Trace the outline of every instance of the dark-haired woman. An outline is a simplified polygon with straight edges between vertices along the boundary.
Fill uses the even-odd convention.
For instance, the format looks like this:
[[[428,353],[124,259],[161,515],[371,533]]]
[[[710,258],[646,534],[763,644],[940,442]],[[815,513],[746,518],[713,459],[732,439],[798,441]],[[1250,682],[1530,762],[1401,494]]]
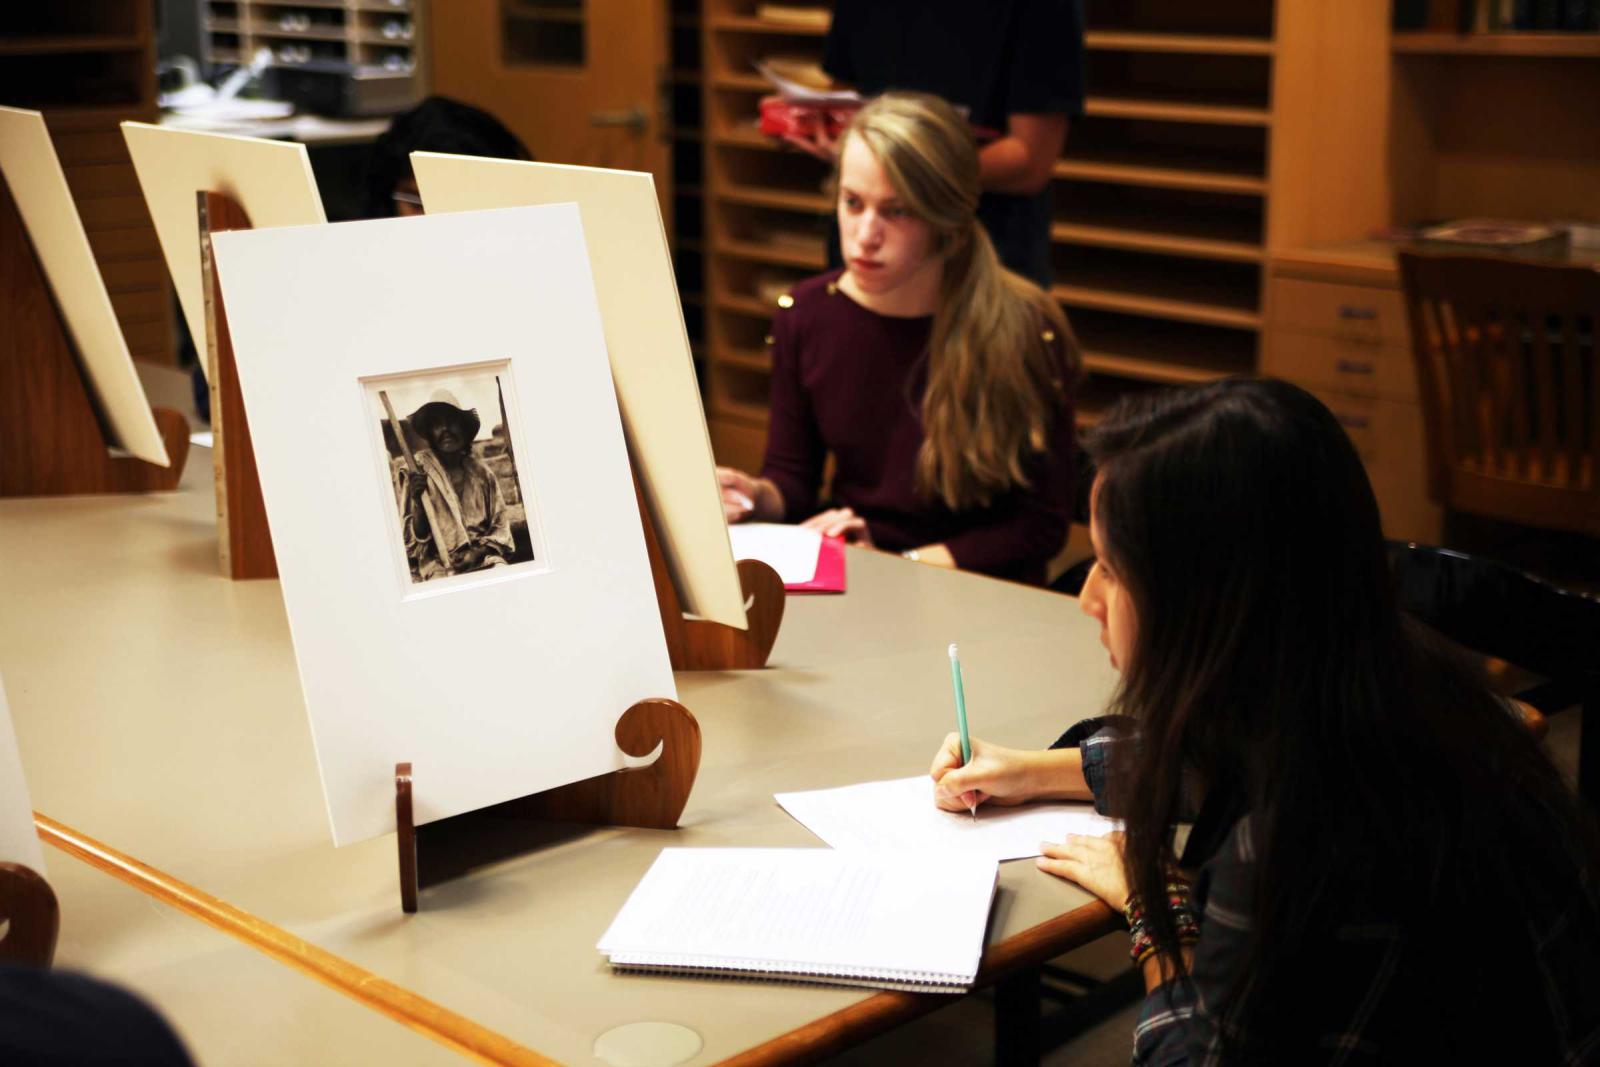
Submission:
[[[947,741],[932,765],[940,806],[1091,795],[1126,820],[1126,839],[1049,845],[1038,864],[1125,910],[1149,992],[1135,1034],[1134,1062],[1586,1063],[1600,1061],[1600,873],[1594,824],[1521,723],[1466,664],[1399,613],[1392,594],[1375,501],[1356,453],[1330,413],[1309,394],[1279,381],[1228,381],[1127,404],[1094,430],[1089,447],[1099,470],[1091,494],[1091,531],[1098,559],[1081,597],[1122,677],[1110,719],[1081,724],[1046,752],[1015,751],[976,741],[970,765],[959,767],[959,746]],[[1183,853],[1174,850],[1173,829],[1196,814]]]
[[[1003,268],[977,214],[980,190],[978,154],[968,126],[949,104],[935,97],[890,92],[859,110],[843,137],[836,209],[848,266],[797,284],[773,323],[771,416],[761,476],[720,469],[727,518],[798,522],[934,564],[1038,583],[1065,539],[1072,512],[1074,479],[1071,391],[1078,356],[1060,307],[1035,284]],[[820,500],[826,456],[835,458],[830,508]]]
[[[490,113],[447,97],[431,96],[393,119],[389,127],[375,142],[368,158],[364,217],[377,218],[419,215],[424,210],[409,158],[413,150],[527,161],[534,158],[524,144]]]

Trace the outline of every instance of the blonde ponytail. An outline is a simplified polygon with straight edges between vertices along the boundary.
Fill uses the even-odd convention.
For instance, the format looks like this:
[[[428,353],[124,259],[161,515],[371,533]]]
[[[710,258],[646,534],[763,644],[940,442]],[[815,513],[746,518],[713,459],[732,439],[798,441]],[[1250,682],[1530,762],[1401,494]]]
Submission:
[[[907,210],[931,225],[945,262],[929,345],[929,367],[922,409],[924,441],[916,463],[917,490],[955,510],[985,505],[1012,488],[1027,486],[1026,460],[1048,448],[1055,421],[1062,416],[1077,367],[1077,348],[1060,307],[1035,284],[1003,267],[976,213],[980,190],[976,150],[968,126],[947,102],[925,94],[891,93],[876,98],[857,113],[844,136],[859,136],[873,153]]]

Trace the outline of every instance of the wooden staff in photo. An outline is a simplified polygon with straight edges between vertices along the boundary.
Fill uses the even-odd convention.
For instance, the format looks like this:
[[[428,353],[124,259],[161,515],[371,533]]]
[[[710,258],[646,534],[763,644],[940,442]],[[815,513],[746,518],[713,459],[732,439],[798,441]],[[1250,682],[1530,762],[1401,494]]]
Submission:
[[[503,389],[500,376],[496,375],[495,379],[500,410],[502,418],[501,424],[505,432],[505,443],[507,455],[511,462],[513,474],[516,470],[514,448],[510,431],[504,398]]]
[[[404,431],[385,390],[379,390],[379,395],[391,427],[401,451],[408,478],[414,473],[423,473],[410,448]],[[439,533],[440,528],[434,510],[425,490],[419,499],[429,523],[432,542],[447,575],[454,573],[449,554],[442,544]]]

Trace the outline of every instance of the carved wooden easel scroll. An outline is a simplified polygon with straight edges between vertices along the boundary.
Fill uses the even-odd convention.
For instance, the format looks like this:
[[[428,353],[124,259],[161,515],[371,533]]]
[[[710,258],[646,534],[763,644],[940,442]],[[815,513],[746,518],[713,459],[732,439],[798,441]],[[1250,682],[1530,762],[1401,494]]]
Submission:
[[[46,968],[52,961],[59,929],[59,910],[56,897],[46,879],[30,867],[10,862],[0,862],[0,951],[0,961]]]
[[[672,668],[683,671],[758,669],[765,666],[780,629],[786,602],[786,592],[780,576],[770,565],[756,560],[741,560],[736,564],[745,601],[748,628],[744,630],[685,615],[644,495],[638,491],[639,505],[658,603]],[[636,467],[636,490],[640,490]]]
[[[396,819],[402,909],[409,914],[417,911],[419,889],[457,877],[479,866],[536,848],[572,833],[558,824],[633,826],[652,829],[675,829],[698,771],[701,750],[700,727],[691,712],[677,701],[654,699],[635,703],[619,719],[614,732],[620,750],[638,759],[647,756],[660,745],[659,758],[649,765],[624,769],[416,827],[413,815],[413,771],[410,762],[396,766]]]

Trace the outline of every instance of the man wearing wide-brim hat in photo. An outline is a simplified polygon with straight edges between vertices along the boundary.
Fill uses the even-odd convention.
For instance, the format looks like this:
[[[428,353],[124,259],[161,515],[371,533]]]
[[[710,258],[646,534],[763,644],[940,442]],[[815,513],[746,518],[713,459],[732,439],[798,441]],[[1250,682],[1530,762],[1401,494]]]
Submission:
[[[471,450],[482,423],[475,409],[463,408],[453,393],[440,388],[408,417],[411,428],[428,445],[413,454],[413,466],[397,473],[396,488],[407,555],[419,581],[506,564],[515,551],[507,506],[496,476]]]

